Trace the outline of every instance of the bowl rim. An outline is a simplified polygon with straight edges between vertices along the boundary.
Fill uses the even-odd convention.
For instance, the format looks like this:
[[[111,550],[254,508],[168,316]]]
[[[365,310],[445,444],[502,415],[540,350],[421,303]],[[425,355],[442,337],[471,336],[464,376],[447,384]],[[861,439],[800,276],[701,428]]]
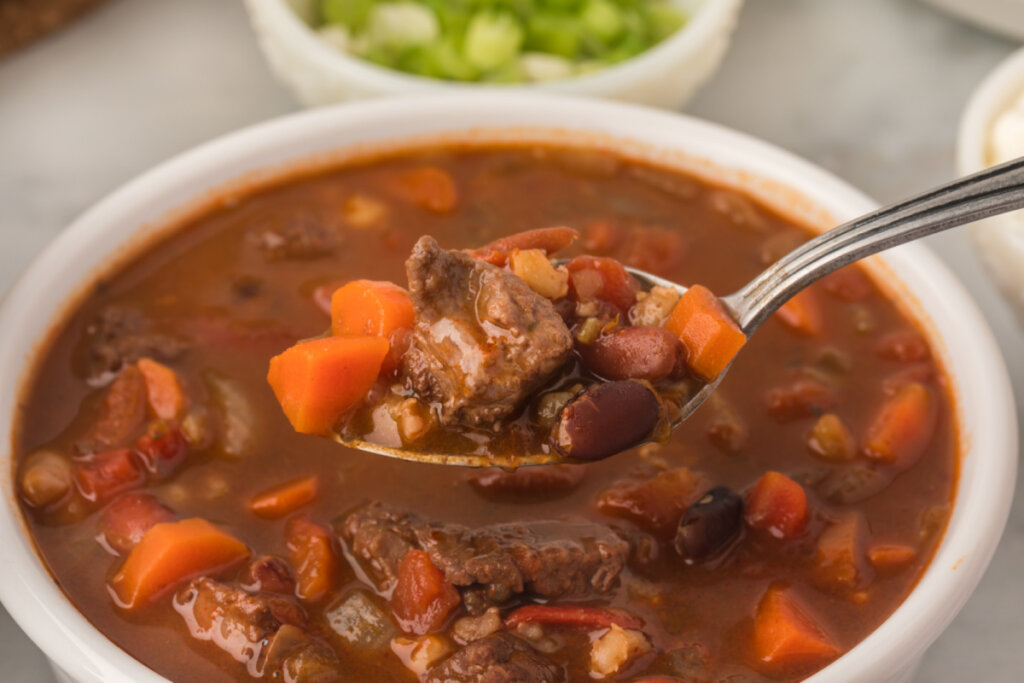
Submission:
[[[136,216],[148,202],[162,201],[170,207],[198,198],[198,188],[213,189],[256,168],[261,154],[299,161],[309,159],[334,132],[402,125],[421,126],[433,136],[479,126],[485,131],[509,126],[545,127],[540,121],[571,121],[581,137],[594,130],[608,132],[626,152],[635,140],[653,139],[679,150],[683,138],[718,167],[740,166],[754,178],[769,178],[807,196],[845,220],[875,207],[874,203],[845,182],[782,149],[715,124],[646,107],[545,94],[517,92],[483,96],[451,93],[385,99],[293,113],[210,141],[165,162],[115,190],[72,223],[29,266],[0,305],[0,327],[8,329],[45,314],[48,330],[92,276],[54,285],[96,238],[120,228],[126,237],[107,248],[119,247],[144,230]],[[963,454],[953,514],[932,562],[908,597],[879,627],[840,658],[806,680],[816,683],[883,679],[905,669],[945,629],[975,587],[994,552],[1009,512],[1017,463],[1017,424],[1012,392],[999,349],[977,307],[946,267],[922,244],[909,244],[888,253],[881,259],[909,286],[909,296],[930,305],[934,323],[950,325],[948,336],[929,335],[940,350],[954,343],[969,350],[947,358],[946,366],[955,385]],[[7,552],[0,569],[0,599],[21,628],[64,671],[81,681],[165,681],[110,641],[68,601],[47,572],[26,532],[15,498],[9,451],[0,480],[7,504],[0,516],[0,540]],[[0,435],[10,446],[20,390],[30,378],[27,367],[41,337],[22,342],[10,334],[0,341]],[[40,305],[49,287],[57,287],[53,303]],[[114,229],[115,222],[128,216],[133,225]],[[381,139],[403,138],[391,131]]]
[[[250,9],[259,8],[291,44],[296,46],[329,71],[344,72],[347,78],[363,83],[372,83],[375,89],[391,93],[430,91],[437,88],[477,92],[484,90],[507,91],[511,90],[544,91],[552,90],[582,95],[610,90],[634,80],[659,63],[676,60],[677,55],[700,50],[724,24],[731,24],[744,0],[685,0],[694,9],[685,25],[663,40],[631,58],[586,74],[548,81],[507,83],[467,82],[422,76],[382,66],[335,48],[325,43],[285,0],[244,0]]]

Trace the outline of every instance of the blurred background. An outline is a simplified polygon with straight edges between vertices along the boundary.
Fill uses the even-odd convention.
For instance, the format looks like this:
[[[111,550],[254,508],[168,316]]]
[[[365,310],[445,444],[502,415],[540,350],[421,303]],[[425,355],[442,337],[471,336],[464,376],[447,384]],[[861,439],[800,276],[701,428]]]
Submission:
[[[84,209],[138,173],[192,146],[238,128],[298,109],[301,105],[269,72],[241,0],[108,0],[55,34],[0,56],[0,293],[6,290],[35,254]],[[684,111],[760,137],[819,164],[884,203],[951,179],[955,175],[954,152],[958,121],[972,91],[996,65],[1019,46],[1014,22],[982,17],[1006,36],[966,23],[920,0],[751,0],[745,4],[723,65]],[[1017,504],[993,564],[963,612],[929,652],[919,678],[923,681],[1018,681],[1024,673],[1024,571],[1024,505]],[[1024,355],[1019,352],[1021,328],[991,283],[962,229],[929,239],[930,244],[961,279],[985,313],[1001,345],[1019,397],[1024,397]],[[11,682],[49,683],[53,679],[43,657],[0,608],[0,679]],[[0,38],[14,19],[11,0],[0,0]],[[974,15],[999,0],[958,3]],[[1013,6],[1024,15],[1024,2],[1003,0]],[[935,5],[957,5],[953,0],[934,0]]]

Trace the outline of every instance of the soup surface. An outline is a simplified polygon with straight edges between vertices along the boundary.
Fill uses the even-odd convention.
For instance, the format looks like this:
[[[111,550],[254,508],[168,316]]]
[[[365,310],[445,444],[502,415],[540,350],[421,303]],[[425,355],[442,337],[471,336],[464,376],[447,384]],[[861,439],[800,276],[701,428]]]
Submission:
[[[680,282],[730,293],[809,235],[800,227],[733,190],[603,153],[545,147],[425,149],[296,178],[213,207],[105,278],[69,316],[41,357],[23,405],[15,447],[22,506],[40,553],[60,586],[86,617],[127,652],[174,681],[454,680],[459,681],[572,680],[744,681],[801,679],[839,657],[878,626],[910,592],[934,553],[951,510],[958,446],[946,377],[921,333],[858,268],[846,268],[811,287],[752,337],[713,398],[669,438],[599,462],[516,471],[458,469],[393,461],[293,432],[267,383],[268,360],[299,339],[317,336],[329,325],[324,300],[338,284],[358,278],[404,282],[403,261],[422,234],[449,248],[473,247],[516,231],[567,225],[583,234],[571,252],[610,257]],[[394,188],[394,175],[425,166],[449,176],[457,193],[445,210]]]

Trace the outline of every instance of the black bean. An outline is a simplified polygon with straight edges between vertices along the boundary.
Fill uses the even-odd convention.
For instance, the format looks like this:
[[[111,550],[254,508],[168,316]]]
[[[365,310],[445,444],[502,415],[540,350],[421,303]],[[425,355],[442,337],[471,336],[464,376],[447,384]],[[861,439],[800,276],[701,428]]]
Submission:
[[[660,411],[659,401],[652,390],[639,382],[619,381],[593,385],[568,403],[562,412],[557,431],[556,444],[566,456],[582,460],[600,460],[637,445],[647,439],[658,422]]]
[[[743,500],[741,496],[727,487],[719,486],[710,490],[686,510],[680,520],[675,539],[675,546],[680,555],[689,560],[700,560],[710,557],[734,539],[741,529],[743,509]]]

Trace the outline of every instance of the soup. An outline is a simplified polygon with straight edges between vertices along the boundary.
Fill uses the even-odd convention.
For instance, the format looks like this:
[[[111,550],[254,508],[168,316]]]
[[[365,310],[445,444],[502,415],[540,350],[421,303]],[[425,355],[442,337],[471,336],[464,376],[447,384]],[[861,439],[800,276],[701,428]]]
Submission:
[[[157,672],[175,681],[368,680],[494,681],[607,679],[637,681],[795,680],[824,667],[875,629],[910,592],[936,550],[951,509],[959,451],[946,375],[921,332],[859,267],[846,268],[813,285],[751,338],[712,399],[668,438],[599,462],[517,470],[466,470],[398,462],[294,432],[267,382],[268,361],[298,340],[319,335],[329,324],[326,299],[342,283],[359,278],[404,282],[404,260],[422,234],[449,248],[475,247],[512,232],[566,225],[583,235],[567,254],[609,257],[671,279],[729,293],[809,236],[802,227],[734,190],[610,154],[542,146],[424,148],[296,177],[210,208],[106,276],[68,316],[40,357],[22,409],[15,447],[22,507],[40,554],[71,602],[111,640]],[[454,201],[442,208],[395,188],[394,177],[425,166],[450,179]]]

